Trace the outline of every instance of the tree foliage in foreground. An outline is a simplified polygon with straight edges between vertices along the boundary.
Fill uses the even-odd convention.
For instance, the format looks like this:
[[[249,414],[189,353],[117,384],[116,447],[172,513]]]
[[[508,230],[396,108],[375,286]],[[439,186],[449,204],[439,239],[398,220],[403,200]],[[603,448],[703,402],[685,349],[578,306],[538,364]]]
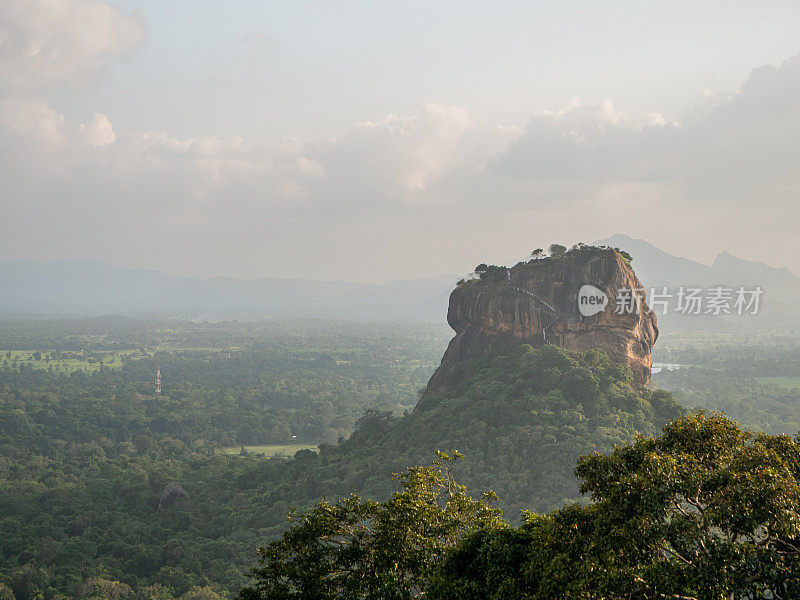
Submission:
[[[580,457],[576,473],[583,481],[581,491],[592,495],[593,504],[586,506],[571,505],[544,516],[528,515],[527,522],[517,530],[481,531],[464,539],[439,572],[431,598],[581,598],[707,600],[799,597],[800,589],[800,449],[797,439],[747,432],[723,416],[697,414],[670,423],[658,438],[643,437],[610,453]]]
[[[464,486],[457,484],[452,477],[451,464],[461,456],[456,452],[452,457],[440,452],[432,466],[409,468],[395,476],[403,488],[384,502],[367,501],[355,494],[334,504],[321,500],[306,514],[291,516],[292,526],[282,538],[260,549],[262,567],[254,570],[257,582],[254,587],[245,589],[239,594],[242,600],[302,598],[308,600],[335,598],[367,598],[397,600],[422,596],[428,587],[429,577],[443,557],[445,550],[453,545],[467,532],[502,525],[501,510],[491,505],[497,498],[489,492],[481,502],[469,497]]]
[[[521,527],[504,525],[490,505],[468,499],[464,489],[453,484],[433,467],[409,469],[402,477],[405,490],[383,504],[366,502],[355,497],[333,506],[322,502],[312,512],[297,518],[285,537],[262,550],[263,567],[254,571],[257,585],[242,592],[242,600],[305,598],[395,598],[428,597],[436,600],[541,599],[740,600],[762,598],[786,599],[800,597],[800,451],[799,439],[745,431],[722,415],[699,413],[670,422],[659,437],[642,437],[607,454],[582,455],[576,469],[582,492],[591,494],[591,504],[571,504],[545,515],[527,514]]]

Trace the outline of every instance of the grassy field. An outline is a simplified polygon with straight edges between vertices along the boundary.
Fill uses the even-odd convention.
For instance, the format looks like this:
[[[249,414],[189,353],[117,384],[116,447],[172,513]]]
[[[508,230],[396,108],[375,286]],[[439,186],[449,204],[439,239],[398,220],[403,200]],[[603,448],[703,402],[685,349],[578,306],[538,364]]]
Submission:
[[[140,349],[130,349],[110,351],[69,351],[59,352],[48,350],[43,351],[15,350],[0,350],[0,368],[13,368],[17,365],[25,365],[35,369],[50,370],[58,372],[69,373],[77,371],[96,371],[103,367],[114,369],[121,368],[125,357],[141,358],[151,356],[156,352],[177,353],[198,353],[219,354],[239,350],[237,348],[196,347],[181,346],[160,346],[144,351]]]
[[[158,346],[155,351],[175,353],[184,352],[216,353],[240,350],[240,347],[212,347],[190,346]]]
[[[102,351],[89,353],[75,352],[32,351],[0,350],[0,368],[12,368],[16,365],[25,365],[35,369],[50,370],[67,373],[78,371],[96,371],[103,367],[114,369],[122,368],[123,358],[133,355],[141,357],[141,350]]]
[[[304,449],[316,450],[317,446],[308,444],[280,444],[278,445],[244,445],[245,449],[248,453],[255,454],[261,454],[268,457],[280,455],[287,456],[292,456],[298,451]],[[237,455],[241,453],[241,446],[223,448],[222,452],[226,454]]]
[[[800,388],[800,377],[765,377],[756,379],[760,382],[772,385],[777,385],[782,387],[791,388]]]

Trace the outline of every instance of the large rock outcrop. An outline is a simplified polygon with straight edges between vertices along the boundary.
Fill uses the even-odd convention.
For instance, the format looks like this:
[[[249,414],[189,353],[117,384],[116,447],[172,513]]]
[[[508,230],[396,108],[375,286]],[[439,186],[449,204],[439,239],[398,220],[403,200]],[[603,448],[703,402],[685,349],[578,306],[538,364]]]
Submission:
[[[509,269],[490,267],[482,278],[462,281],[451,294],[447,318],[456,335],[451,341],[438,368],[428,383],[427,392],[441,391],[450,387],[459,380],[467,360],[481,356],[494,344],[503,340],[540,346],[550,343],[572,351],[604,350],[613,361],[628,364],[636,381],[641,384],[649,383],[652,363],[651,351],[658,335],[655,315],[648,312],[642,291],[635,294],[642,299],[639,310],[618,311],[618,290],[641,290],[642,286],[628,262],[616,250],[585,247],[568,252],[565,256],[521,262]],[[579,295],[584,298],[587,287],[592,286],[603,292],[608,299],[604,309],[591,316],[584,316],[579,309]]]

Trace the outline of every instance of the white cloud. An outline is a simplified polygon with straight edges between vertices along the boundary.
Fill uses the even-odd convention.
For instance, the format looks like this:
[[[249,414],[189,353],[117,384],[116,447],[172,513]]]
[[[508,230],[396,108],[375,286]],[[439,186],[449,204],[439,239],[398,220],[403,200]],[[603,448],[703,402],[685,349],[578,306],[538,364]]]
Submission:
[[[95,113],[91,124],[80,124],[80,131],[84,133],[92,146],[97,147],[103,147],[113,143],[116,139],[116,135],[114,131],[113,126],[109,121],[107,116],[103,114]]]
[[[82,151],[84,147],[103,148],[113,143],[116,138],[113,126],[106,115],[96,113],[90,123],[70,124],[63,115],[54,110],[42,97],[32,98],[7,98],[0,101],[0,122],[8,135],[7,143],[12,144],[18,153],[27,155],[36,162],[42,162],[43,157],[47,156],[47,165],[58,164],[62,166],[75,163],[85,157]]]
[[[101,68],[109,57],[124,55],[136,47],[144,39],[144,29],[138,17],[115,8],[101,0],[3,0],[0,4],[0,80],[8,87],[21,91],[34,90],[57,83],[81,81]]]
[[[610,98],[598,103],[590,103],[574,97],[565,107],[555,111],[544,111],[531,117],[522,134],[513,141],[506,152],[499,157],[493,168],[497,173],[521,181],[563,185],[590,182],[598,184],[612,180],[631,177],[635,180],[641,176],[642,160],[646,158],[648,140],[660,132],[677,128],[675,123],[667,123],[660,114],[652,113],[640,117],[617,110]]]
[[[175,231],[235,230],[294,219],[296,228],[313,221],[321,231],[326,220],[343,218],[385,220],[388,237],[398,214],[424,222],[432,214],[441,222],[478,222],[476,214],[497,215],[519,229],[518,215],[547,215],[548,223],[572,223],[578,212],[589,226],[607,226],[621,215],[630,222],[715,223],[720,230],[739,231],[741,215],[750,210],[750,220],[791,248],[800,176],[800,56],[780,66],[755,70],[737,93],[707,94],[675,123],[656,113],[632,116],[607,99],[596,103],[575,99],[560,109],[535,113],[524,127],[477,125],[464,107],[423,104],[417,114],[391,115],[355,124],[339,137],[323,140],[281,139],[268,144],[244,137],[175,137],[164,131],[120,135],[105,114],[95,114],[83,124],[68,120],[41,98],[8,98],[0,102],[0,190],[3,203],[17,206],[6,214],[34,223],[59,218],[55,225],[78,231],[87,212],[121,227],[146,227],[152,210]],[[52,207],[57,201],[65,209],[56,216]]]
[[[332,208],[336,205],[345,210],[358,206],[369,206],[376,208],[397,203],[436,202],[432,192],[441,176],[468,159],[471,151],[466,142],[467,135],[474,125],[465,107],[425,104],[417,115],[401,115],[389,114],[377,120],[358,123],[341,137],[314,144],[307,144],[303,154],[320,165],[325,175],[316,181],[305,184],[311,198],[316,198],[321,204]]]
[[[8,98],[0,101],[0,119],[8,133],[14,134],[21,142],[37,146],[43,152],[52,152],[61,148],[68,135],[68,128],[66,124],[64,115],[59,114],[49,106],[43,98]]]
[[[318,161],[301,156],[295,159],[293,166],[299,174],[311,177],[322,177],[326,172],[323,166]]]
[[[795,190],[800,189],[800,172],[795,166],[800,163],[800,55],[786,61],[780,68],[768,67],[755,70],[736,94],[706,94],[698,104],[685,112],[679,123],[666,122],[662,115],[652,114],[637,118],[616,110],[609,100],[596,105],[574,100],[563,109],[534,116],[520,135],[492,167],[497,175],[538,186],[547,185],[559,196],[558,190],[566,186],[580,185],[588,191],[626,183],[651,183],[670,189],[672,200],[725,204],[757,201],[778,206],[797,201]]]
[[[265,205],[291,200],[333,210],[425,204],[440,207],[479,209],[488,200],[506,206],[553,202],[573,204],[592,197],[609,199],[610,190],[658,189],[674,201],[735,202],[778,202],[793,199],[800,180],[800,56],[777,68],[757,69],[736,94],[710,96],[685,113],[680,123],[668,122],[659,114],[632,115],[620,110],[608,99],[595,103],[574,99],[561,109],[536,113],[523,128],[513,126],[478,128],[464,107],[424,104],[418,114],[387,116],[358,123],[337,139],[307,141],[291,138],[262,146],[242,137],[176,138],[162,131],[119,136],[106,115],[96,114],[85,124],[72,125],[41,98],[5,99],[0,106],[0,120],[33,165],[39,152],[51,167],[89,171],[102,165],[105,184],[113,185],[115,174],[136,174],[143,180],[170,174],[195,197],[236,192],[236,198],[226,202]]]

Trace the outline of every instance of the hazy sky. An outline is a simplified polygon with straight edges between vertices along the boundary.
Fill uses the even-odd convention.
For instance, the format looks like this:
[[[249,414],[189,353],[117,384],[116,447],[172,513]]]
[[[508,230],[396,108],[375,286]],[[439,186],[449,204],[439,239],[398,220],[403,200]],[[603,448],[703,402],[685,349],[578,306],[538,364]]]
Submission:
[[[618,232],[649,240],[665,250],[709,264],[718,250],[800,270],[800,1],[788,1],[540,2],[307,2],[168,0],[0,0],[0,259],[93,259],[117,266],[156,268],[173,274],[302,277],[372,281],[466,272],[479,262],[505,262],[551,242],[591,241]]]

